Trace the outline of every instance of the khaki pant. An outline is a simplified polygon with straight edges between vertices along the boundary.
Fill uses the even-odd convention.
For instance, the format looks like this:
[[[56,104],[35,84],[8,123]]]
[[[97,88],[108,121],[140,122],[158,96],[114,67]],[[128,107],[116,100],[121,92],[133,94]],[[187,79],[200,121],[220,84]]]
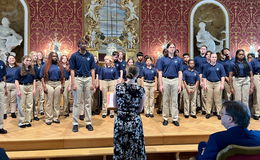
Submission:
[[[254,115],[256,116],[260,116],[260,75],[254,75],[254,79],[255,91],[256,92],[253,97],[254,98],[253,101],[253,105]]]
[[[145,96],[146,94],[145,103],[145,111],[144,109],[145,114],[153,114],[154,108],[154,94],[155,90],[154,90],[155,88],[154,87],[155,83],[148,83],[144,82]]]
[[[5,101],[4,95],[5,91],[4,88],[4,84],[5,86],[4,82],[0,82],[0,128],[1,130],[4,126],[3,127],[3,122],[4,108],[4,102],[5,104],[4,99]]]
[[[16,88],[15,83],[6,83],[7,92],[7,96],[5,96],[5,101],[4,114],[10,113],[8,112],[15,113],[16,111]]]
[[[222,107],[222,102],[221,104],[222,98],[222,90],[220,88],[220,81],[218,82],[213,82],[207,81],[208,90],[204,92],[207,96],[206,101],[206,113],[209,114],[210,114],[213,106],[217,107],[216,108],[217,115],[220,115],[220,111]]]
[[[91,88],[92,84],[92,80],[91,77],[75,77],[75,83],[77,87],[77,90],[73,92],[74,101],[73,106],[73,122],[72,120],[73,125],[77,125],[79,124],[78,122],[79,116],[80,106],[83,102],[84,105],[85,111],[85,118],[84,120],[87,125],[90,124],[91,124],[91,115],[92,117],[91,109],[92,93]]]
[[[102,115],[107,115],[107,92],[114,92],[115,88],[116,80],[107,81],[103,80],[101,81],[102,85],[102,94],[103,100],[102,104],[103,102],[102,107]],[[114,115],[114,111],[112,110],[110,110],[110,115]]]
[[[61,82],[59,81],[49,81],[46,83],[46,87],[48,91],[48,94],[46,94],[46,102],[45,117],[45,121],[46,123],[56,121],[59,119],[60,111],[60,104],[61,92],[60,94],[61,86]]]
[[[233,85],[235,93],[234,94],[234,99],[237,101],[243,102],[245,105],[249,106],[249,98],[250,82],[250,78],[248,77],[243,77],[239,78],[233,77]]]
[[[70,82],[71,81],[67,80],[65,82],[64,88],[65,86],[63,96],[63,113],[64,115],[69,114],[69,102],[71,94],[71,91],[68,91],[68,88],[70,84]]]
[[[197,94],[197,90],[195,90],[195,92],[191,94],[188,93],[186,89],[184,89],[183,92],[184,108],[184,115],[196,115],[196,102]],[[195,89],[195,85],[193,86],[188,86],[187,84],[187,88],[190,89]]]
[[[37,117],[39,113],[39,112],[43,112],[44,110],[44,93],[41,83],[41,81],[37,81],[36,84],[36,92],[34,96],[34,116]]]
[[[33,105],[33,85],[20,85],[21,94],[20,98],[19,96],[17,97],[18,109],[18,115],[19,119],[18,126],[25,125],[29,124],[31,120],[31,116]]]
[[[225,81],[224,84],[224,92],[223,90],[224,99],[230,101],[231,99],[232,94],[230,89],[230,85]]]
[[[167,121],[168,121],[169,115],[170,113],[174,121],[178,121],[178,93],[178,78],[172,79],[163,78],[163,113],[163,119]]]

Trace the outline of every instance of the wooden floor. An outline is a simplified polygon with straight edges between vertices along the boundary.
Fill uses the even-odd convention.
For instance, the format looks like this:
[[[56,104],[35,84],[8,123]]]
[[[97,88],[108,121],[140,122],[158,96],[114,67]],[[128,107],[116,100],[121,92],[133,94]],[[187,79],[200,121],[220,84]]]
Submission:
[[[9,116],[4,122],[4,128],[8,130],[8,134],[4,135],[0,135],[0,147],[4,148],[8,151],[23,150],[52,149],[98,147],[109,147],[113,146],[113,128],[114,120],[108,117],[104,119],[99,115],[95,115],[93,118],[93,123],[94,131],[88,132],[83,121],[80,121],[79,132],[75,133],[71,132],[72,126],[72,118],[71,116],[67,118],[60,116],[61,124],[53,124],[49,126],[44,123],[44,117],[40,117],[40,121],[32,121],[32,128],[18,128],[17,123],[18,119],[13,119]],[[208,139],[208,135],[218,131],[225,130],[218,119],[215,116],[208,119],[198,113],[198,119],[190,118],[186,119],[180,114],[180,127],[176,127],[170,122],[167,127],[162,125],[162,115],[157,115],[153,118],[147,118],[143,115],[142,115],[145,137],[145,143],[147,146],[156,145],[179,144],[196,144],[201,141],[205,141]],[[251,120],[250,129],[260,130],[260,121]]]

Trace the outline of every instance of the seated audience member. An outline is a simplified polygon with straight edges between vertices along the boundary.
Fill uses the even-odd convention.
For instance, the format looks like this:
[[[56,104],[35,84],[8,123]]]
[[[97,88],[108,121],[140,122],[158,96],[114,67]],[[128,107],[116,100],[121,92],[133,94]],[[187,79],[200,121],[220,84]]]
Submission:
[[[199,160],[215,160],[217,155],[219,151],[223,149],[227,146],[231,144],[233,144],[243,146],[260,146],[260,131],[258,131],[248,130],[247,128],[250,122],[250,113],[248,109],[248,107],[241,103],[236,101],[228,101],[223,103],[223,106],[220,114],[221,116],[221,121],[222,125],[228,130],[219,132],[210,135],[208,142],[200,142],[198,149],[198,153],[197,158]]]

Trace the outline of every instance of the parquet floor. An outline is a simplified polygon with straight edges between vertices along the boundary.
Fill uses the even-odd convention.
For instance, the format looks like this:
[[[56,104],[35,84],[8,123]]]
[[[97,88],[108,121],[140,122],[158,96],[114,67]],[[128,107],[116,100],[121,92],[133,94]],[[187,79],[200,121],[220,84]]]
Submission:
[[[13,119],[9,116],[4,122],[4,128],[8,130],[8,134],[4,135],[0,135],[0,146],[8,150],[21,150],[44,149],[72,148],[89,147],[100,147],[113,146],[113,129],[114,119],[109,117],[105,118],[101,118],[101,115],[97,115],[93,116],[93,123],[94,131],[88,132],[83,121],[80,121],[79,132],[75,133],[71,132],[72,126],[72,116],[66,118],[61,115],[61,124],[53,124],[49,126],[44,123],[44,116],[40,117],[40,121],[32,121],[32,127],[23,129],[18,127],[18,119]],[[176,127],[170,122],[167,127],[162,125],[162,116],[155,114],[155,118],[147,118],[143,115],[141,116],[143,122],[145,138],[145,144],[148,145],[175,144],[194,144],[208,139],[208,135],[218,131],[224,130],[224,128],[215,116],[205,120],[205,117],[199,114],[197,119],[190,118],[186,119],[180,114],[180,127]],[[252,119],[249,128],[250,129],[260,130],[260,120],[258,121]]]

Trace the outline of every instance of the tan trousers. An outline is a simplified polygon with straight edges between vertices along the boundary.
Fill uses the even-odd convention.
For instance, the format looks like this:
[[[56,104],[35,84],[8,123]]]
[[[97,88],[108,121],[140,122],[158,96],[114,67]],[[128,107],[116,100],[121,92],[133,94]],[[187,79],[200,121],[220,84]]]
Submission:
[[[15,83],[6,83],[7,92],[7,96],[5,96],[5,101],[4,114],[10,113],[8,112],[15,113],[16,111],[16,88]]]
[[[0,128],[1,130],[4,126],[3,127],[3,122],[4,108],[4,103],[5,105],[4,99],[5,101],[4,95],[5,91],[4,88],[4,84],[5,86],[4,82],[0,82]]]
[[[207,81],[208,90],[206,91],[205,92],[207,96],[206,101],[206,113],[209,114],[210,114],[213,106],[217,107],[216,108],[217,115],[221,114],[220,113],[220,111],[222,107],[222,102],[221,104],[222,98],[222,90],[220,88],[220,81],[218,82],[213,82]]]
[[[255,99],[253,101],[256,103],[253,105],[254,115],[256,116],[260,116],[260,75],[254,75],[254,79],[255,91],[256,92],[253,98]]]
[[[178,121],[178,112],[179,114],[178,107],[178,78],[172,79],[163,78],[163,98],[163,119],[167,121],[169,121],[168,120],[170,113],[174,121]]]
[[[34,96],[34,116],[37,117],[39,113],[39,112],[43,112],[44,108],[44,95],[45,97],[44,93],[41,83],[41,81],[37,81],[36,84],[36,92]]]
[[[116,80],[107,81],[103,80],[101,81],[102,85],[102,94],[103,100],[102,104],[103,102],[102,107],[102,115],[107,115],[107,92],[114,92],[115,88]],[[112,110],[110,110],[110,115],[114,115],[114,111]]]
[[[64,115],[69,114],[69,102],[71,94],[71,91],[68,91],[68,88],[70,84],[70,82],[71,81],[67,80],[65,82],[64,88],[65,86],[63,96],[63,113]]]
[[[233,85],[235,93],[234,94],[234,99],[237,101],[243,102],[245,105],[249,106],[249,97],[250,83],[250,79],[249,77],[245,77],[239,78],[233,77]]]
[[[47,81],[46,85],[47,91],[48,89],[48,94],[46,94],[46,102],[45,117],[45,121],[46,123],[56,121],[59,119],[60,111],[60,104],[61,92],[60,94],[61,86],[61,82],[59,81]]]
[[[183,92],[184,108],[184,115],[196,115],[196,102],[197,94],[197,90],[195,90],[195,92],[191,94],[188,93],[186,89],[184,89]],[[187,84],[187,88],[190,89],[195,89],[195,86],[188,86]]]
[[[230,85],[225,81],[224,84],[224,92],[223,90],[224,99],[230,101],[231,99],[232,94],[230,89]]]
[[[153,114],[154,108],[154,94],[155,90],[154,89],[155,83],[148,83],[144,82],[145,96],[146,94],[145,102],[145,106],[144,110],[145,114]]]
[[[20,98],[19,96],[17,97],[18,109],[18,115],[19,119],[18,126],[25,125],[29,124],[31,120],[31,116],[33,105],[33,85],[20,85],[21,94]]]
[[[87,125],[90,124],[91,124],[91,115],[92,117],[91,108],[92,95],[91,84],[92,86],[92,81],[91,77],[75,77],[75,83],[77,87],[77,90],[73,92],[74,101],[73,106],[73,122],[72,120],[73,125],[77,125],[80,123],[78,122],[79,116],[80,106],[82,103],[83,102],[85,110],[85,118],[84,120]]]

